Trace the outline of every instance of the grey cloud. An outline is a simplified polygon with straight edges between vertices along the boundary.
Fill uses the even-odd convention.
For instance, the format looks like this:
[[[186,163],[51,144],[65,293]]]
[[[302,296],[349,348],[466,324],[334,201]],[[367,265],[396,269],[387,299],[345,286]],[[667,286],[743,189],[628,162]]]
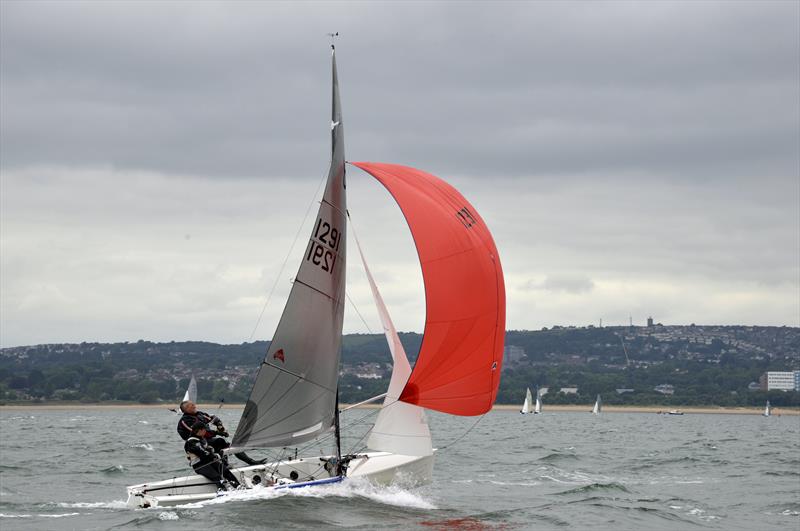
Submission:
[[[145,7],[139,4],[43,3],[27,6],[4,3],[2,59],[4,166],[37,163],[98,164],[220,176],[270,176],[276,171],[307,178],[322,171],[306,155],[325,151],[327,72],[322,42],[325,23],[341,26],[340,66],[349,145],[355,158],[403,160],[453,173],[525,175],[660,167],[652,176],[669,179],[691,167],[704,169],[714,178],[767,166],[785,174],[797,166],[798,62],[797,5],[776,3],[703,4],[661,4],[644,8],[623,4],[550,4],[314,5],[312,10],[295,10],[284,4],[202,4],[188,9],[181,3]]]
[[[559,273],[548,275],[543,281],[538,281],[530,280],[522,286],[522,290],[543,290],[576,294],[587,293],[593,290],[594,286],[594,282],[587,276],[579,274]]]
[[[445,177],[469,198],[493,230],[506,274],[510,328],[627,319],[627,315],[654,313],[664,322],[800,324],[800,100],[800,4],[795,2],[521,3],[276,3],[0,2],[0,226],[3,344],[48,340],[196,338],[246,340],[326,165],[328,156],[330,69],[325,32],[339,30],[338,58],[348,159],[409,163]],[[418,261],[402,216],[381,186],[354,169],[348,179],[349,205],[377,277],[401,329],[419,329],[425,313]],[[269,337],[297,257],[291,256],[259,333]],[[351,292],[359,307],[371,304],[362,285]],[[360,330],[361,323],[351,315],[345,329]]]

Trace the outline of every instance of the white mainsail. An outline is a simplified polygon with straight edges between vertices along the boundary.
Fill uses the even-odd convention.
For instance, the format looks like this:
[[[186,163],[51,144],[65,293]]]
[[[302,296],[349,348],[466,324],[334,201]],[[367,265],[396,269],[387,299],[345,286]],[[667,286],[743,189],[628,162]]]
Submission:
[[[593,414],[597,415],[601,413],[602,404],[601,399],[601,397],[598,393],[592,412]]]
[[[764,411],[763,416],[767,417],[771,416],[771,406],[769,401],[767,401],[765,406],[765,410]]]
[[[530,410],[532,402],[532,395],[529,387],[526,390],[526,396],[521,410],[520,413],[525,414],[531,413],[530,412]]]
[[[194,374],[192,374],[190,381],[182,401],[188,401],[197,402],[197,383]]]
[[[346,239],[346,204],[343,129],[335,55],[334,51],[332,58],[331,160],[326,187],[303,258],[281,318],[260,368],[231,445],[236,449],[291,446],[310,440],[334,428],[337,408],[338,381],[345,291]]]
[[[542,409],[542,405],[539,390],[537,389],[535,406],[534,409],[533,413],[536,414],[540,414]]]

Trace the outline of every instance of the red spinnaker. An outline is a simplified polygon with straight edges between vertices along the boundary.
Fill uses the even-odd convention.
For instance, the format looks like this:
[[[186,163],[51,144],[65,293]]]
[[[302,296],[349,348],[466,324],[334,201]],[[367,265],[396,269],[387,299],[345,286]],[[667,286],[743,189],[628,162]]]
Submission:
[[[455,415],[478,415],[489,411],[496,397],[502,366],[505,324],[505,297],[503,273],[498,254],[490,232],[476,210],[456,189],[437,177],[411,167],[381,163],[357,162],[352,164],[372,175],[386,187],[398,203],[410,227],[420,259],[426,293],[426,320],[423,340],[417,361],[400,398],[404,402]]]

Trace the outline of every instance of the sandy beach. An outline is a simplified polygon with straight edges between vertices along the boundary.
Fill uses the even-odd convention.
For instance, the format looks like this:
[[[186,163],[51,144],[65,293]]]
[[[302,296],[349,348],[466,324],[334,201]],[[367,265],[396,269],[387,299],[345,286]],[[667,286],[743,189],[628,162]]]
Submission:
[[[79,403],[34,403],[26,404],[0,405],[0,413],[8,411],[61,410],[85,411],[89,410],[142,409],[166,409],[178,407],[177,405],[155,404],[140,404],[132,403],[128,404],[104,403],[93,404]],[[636,413],[651,414],[666,413],[674,409],[687,414],[722,414],[759,415],[763,414],[763,408],[728,408],[708,406],[704,407],[689,406],[685,407],[665,406],[603,406],[603,413]],[[590,413],[591,405],[546,405],[545,412],[583,412]],[[800,416],[800,410],[785,408],[773,408],[772,412],[774,416],[787,415]],[[519,405],[507,404],[496,404],[492,410],[507,411],[519,411]],[[219,402],[199,404],[199,409],[208,411],[220,408]],[[226,404],[221,409],[243,409],[244,404]],[[379,408],[379,404],[369,404],[358,407],[365,409]],[[341,406],[346,407],[346,403]]]

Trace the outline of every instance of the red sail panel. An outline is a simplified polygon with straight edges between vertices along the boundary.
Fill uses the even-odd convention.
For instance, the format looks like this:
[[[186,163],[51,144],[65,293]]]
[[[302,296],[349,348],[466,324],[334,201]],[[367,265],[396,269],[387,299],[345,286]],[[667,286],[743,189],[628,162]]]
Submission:
[[[478,415],[489,411],[495,400],[500,380],[505,330],[505,293],[502,269],[496,247],[488,229],[476,210],[456,189],[437,177],[411,167],[380,163],[357,162],[352,164],[369,173],[384,185],[396,200],[405,216],[413,236],[421,264],[426,294],[426,320],[423,340],[416,364],[400,398],[404,402],[455,415]]]

